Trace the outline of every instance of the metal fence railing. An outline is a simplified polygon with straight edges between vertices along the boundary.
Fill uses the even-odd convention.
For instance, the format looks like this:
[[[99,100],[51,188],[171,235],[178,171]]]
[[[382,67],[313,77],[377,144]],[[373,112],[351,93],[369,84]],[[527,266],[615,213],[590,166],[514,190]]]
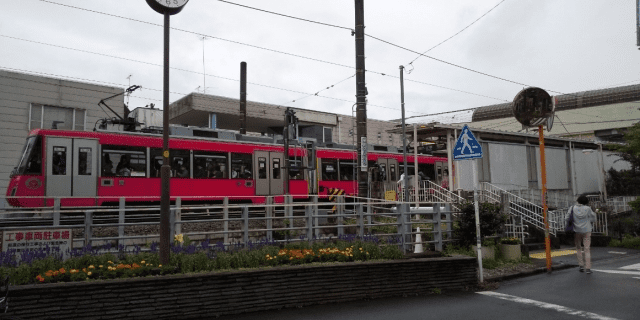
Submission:
[[[421,244],[440,251],[446,242],[453,241],[453,218],[455,213],[449,204],[431,203],[422,203],[420,212],[410,209],[408,203],[343,196],[334,196],[329,203],[327,198],[312,196],[310,202],[293,202],[292,196],[285,196],[285,203],[274,203],[273,197],[268,197],[265,204],[236,204],[229,198],[224,198],[222,204],[208,205],[183,205],[181,199],[177,198],[171,208],[170,231],[171,235],[181,234],[195,241],[202,241],[226,248],[242,248],[258,242],[281,243],[322,240],[341,238],[350,239],[372,237],[386,244],[402,246],[405,251],[411,250],[416,243],[415,238],[418,226],[422,235]],[[159,206],[130,206],[120,197],[118,206],[106,207],[62,208],[58,197],[54,202],[54,206],[35,209],[13,208],[0,217],[0,232],[17,231],[70,229],[73,249],[89,246],[96,247],[107,245],[114,247],[147,247],[159,241]]]

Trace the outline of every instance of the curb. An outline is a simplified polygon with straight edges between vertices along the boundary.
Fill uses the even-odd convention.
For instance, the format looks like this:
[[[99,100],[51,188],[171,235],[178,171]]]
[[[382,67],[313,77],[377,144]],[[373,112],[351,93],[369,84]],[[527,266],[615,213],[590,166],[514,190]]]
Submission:
[[[509,275],[501,276],[490,278],[485,279],[485,282],[499,282],[516,279],[535,275],[547,272],[546,267],[541,267],[530,271]],[[560,264],[552,267],[552,271],[556,271],[578,267],[578,265],[570,264]]]

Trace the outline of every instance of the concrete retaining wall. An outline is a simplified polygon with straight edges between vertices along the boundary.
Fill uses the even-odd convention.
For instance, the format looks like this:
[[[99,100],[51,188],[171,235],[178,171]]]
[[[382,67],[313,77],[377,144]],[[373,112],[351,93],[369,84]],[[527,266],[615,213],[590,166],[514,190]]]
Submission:
[[[368,262],[270,268],[266,269],[152,277],[99,281],[29,285],[12,287],[10,293],[10,314],[29,319],[112,319],[116,318],[143,319],[201,319],[222,315],[292,307],[412,294],[425,294],[435,287],[444,290],[460,290],[477,284],[475,258],[461,257],[415,259],[384,262]]]

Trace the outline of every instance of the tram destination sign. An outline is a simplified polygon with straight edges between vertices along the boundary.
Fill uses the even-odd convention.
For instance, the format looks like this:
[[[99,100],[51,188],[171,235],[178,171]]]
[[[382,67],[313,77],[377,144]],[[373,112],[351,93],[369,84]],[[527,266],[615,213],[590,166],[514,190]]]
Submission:
[[[53,251],[57,251],[66,256],[72,247],[71,229],[42,229],[40,230],[19,230],[3,231],[2,251],[7,252],[10,250],[15,250],[17,260],[20,260],[21,253],[29,251],[37,251],[48,247]]]

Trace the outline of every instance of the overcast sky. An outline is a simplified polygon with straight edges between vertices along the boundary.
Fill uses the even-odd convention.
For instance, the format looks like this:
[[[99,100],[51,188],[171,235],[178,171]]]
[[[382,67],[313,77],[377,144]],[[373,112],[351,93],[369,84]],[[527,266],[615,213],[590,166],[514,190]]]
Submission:
[[[423,52],[455,34],[495,7],[492,11],[461,33],[426,54],[435,58],[508,80],[557,92],[568,93],[622,85],[640,83],[640,53],[636,46],[635,0],[365,0],[365,33],[415,51]],[[171,18],[171,30],[171,102],[191,93],[206,90],[207,94],[239,98],[240,61],[248,62],[248,100],[350,115],[355,99],[355,56],[355,39],[348,30],[314,24],[241,7],[215,0],[190,0],[182,12]],[[130,97],[130,109],[153,103],[162,106],[163,17],[151,9],[144,0],[110,1],[86,0],[4,1],[0,13],[0,68],[21,72],[44,73],[51,76],[125,87],[135,84],[143,87]],[[418,55],[367,37],[365,43],[368,97],[368,117],[383,120],[400,119],[399,65],[406,65],[405,88],[406,116],[466,109],[511,101],[524,86],[471,72],[423,56],[409,65]],[[355,26],[354,0],[231,0],[239,4],[348,28]],[[436,118],[442,122],[451,122],[449,116]],[[427,118],[414,118],[409,122],[425,122]]]

